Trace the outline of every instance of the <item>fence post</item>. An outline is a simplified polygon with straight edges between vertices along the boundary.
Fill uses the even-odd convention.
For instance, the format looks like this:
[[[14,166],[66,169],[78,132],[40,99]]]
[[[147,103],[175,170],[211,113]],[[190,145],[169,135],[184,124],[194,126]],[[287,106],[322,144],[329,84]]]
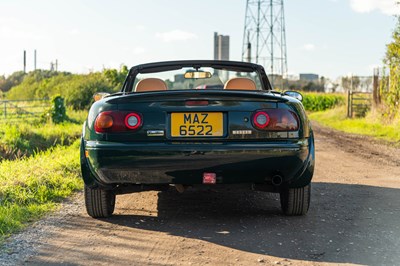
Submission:
[[[379,105],[380,104],[379,99],[379,69],[377,68],[374,69],[373,78],[373,102],[375,106]]]
[[[353,118],[353,92],[351,89],[350,94],[350,118]]]
[[[352,118],[353,116],[353,92],[350,88],[348,91],[347,100],[347,116],[348,118]]]
[[[350,115],[350,90],[347,90],[347,116],[349,119]]]
[[[353,85],[354,87],[353,80],[353,73],[351,76],[351,89],[350,96],[351,100],[350,109],[350,118],[353,118],[353,92],[354,90]]]

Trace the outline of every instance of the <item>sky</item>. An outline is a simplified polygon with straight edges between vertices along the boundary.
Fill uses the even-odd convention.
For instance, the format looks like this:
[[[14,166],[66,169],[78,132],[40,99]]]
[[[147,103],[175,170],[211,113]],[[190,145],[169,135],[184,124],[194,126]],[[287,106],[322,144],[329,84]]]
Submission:
[[[102,70],[104,68],[119,68],[122,63],[130,67],[137,64],[157,61],[191,59],[213,59],[213,32],[230,36],[230,60],[241,60],[246,0],[113,0],[34,0],[0,0],[0,75],[8,75],[23,68],[23,50],[27,50],[27,71],[33,70],[34,50],[37,49],[37,68],[50,69],[50,63],[58,60],[58,70],[79,73]],[[351,73],[355,75],[371,75],[373,68],[382,64],[386,46],[391,40],[391,36],[396,23],[394,15],[400,14],[400,10],[393,0],[288,0],[283,2],[285,10],[288,68],[290,74],[305,73],[314,73],[333,79]]]

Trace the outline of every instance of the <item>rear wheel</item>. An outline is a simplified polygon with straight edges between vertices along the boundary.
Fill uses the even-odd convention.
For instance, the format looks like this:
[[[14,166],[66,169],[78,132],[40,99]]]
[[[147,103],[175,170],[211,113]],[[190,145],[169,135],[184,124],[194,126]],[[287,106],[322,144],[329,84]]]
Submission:
[[[113,192],[109,190],[99,189],[91,189],[85,185],[84,191],[85,197],[85,203],[87,212],[91,217],[96,218],[103,218],[111,216],[114,210],[115,206],[115,200],[116,196]]]
[[[299,188],[291,188],[285,189],[280,192],[280,196],[281,208],[285,215],[296,216],[305,215],[308,211],[310,203],[311,193],[311,182],[309,185]]]

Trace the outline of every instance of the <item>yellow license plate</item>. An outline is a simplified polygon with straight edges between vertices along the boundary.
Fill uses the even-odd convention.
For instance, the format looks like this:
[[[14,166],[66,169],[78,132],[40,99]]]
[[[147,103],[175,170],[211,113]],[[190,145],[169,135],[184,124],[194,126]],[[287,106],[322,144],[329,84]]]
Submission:
[[[189,113],[171,113],[171,137],[204,137],[223,136],[223,113],[194,112]]]

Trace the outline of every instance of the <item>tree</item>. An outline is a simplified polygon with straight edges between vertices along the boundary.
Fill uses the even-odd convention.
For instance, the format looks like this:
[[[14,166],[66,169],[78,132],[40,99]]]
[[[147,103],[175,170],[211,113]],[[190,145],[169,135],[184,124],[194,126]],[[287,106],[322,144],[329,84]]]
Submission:
[[[103,74],[106,79],[114,86],[114,91],[115,91],[119,90],[122,86],[127,75],[129,71],[127,66],[126,65],[122,65],[119,71],[116,69],[107,69],[103,70]]]
[[[358,86],[359,88],[360,82],[361,82],[359,77],[357,76],[352,76],[348,77],[342,77],[342,86],[346,91],[351,90],[357,90]]]
[[[109,82],[103,77],[101,73],[91,73],[87,75],[76,75],[73,80],[70,81],[65,84],[65,91],[64,93],[65,97],[66,105],[71,107],[75,110],[81,110],[88,109],[93,102],[93,97],[94,93],[99,92],[105,92],[112,93],[113,89]]]
[[[383,104],[381,108],[383,116],[387,117],[390,119],[394,118],[396,115],[400,113],[400,73],[400,16],[398,19],[397,25],[393,33],[392,38],[393,38],[392,42],[387,45],[386,54],[384,59],[384,63],[389,70],[389,75],[388,80],[385,76],[381,82],[380,94]]]
[[[320,79],[320,85],[323,87],[325,87],[327,81],[325,77],[323,76],[321,76]]]
[[[11,75],[6,78],[4,76],[0,76],[0,89],[2,92],[6,92],[10,90],[13,87],[20,84],[23,80],[26,74],[22,71],[18,71],[11,74]]]

